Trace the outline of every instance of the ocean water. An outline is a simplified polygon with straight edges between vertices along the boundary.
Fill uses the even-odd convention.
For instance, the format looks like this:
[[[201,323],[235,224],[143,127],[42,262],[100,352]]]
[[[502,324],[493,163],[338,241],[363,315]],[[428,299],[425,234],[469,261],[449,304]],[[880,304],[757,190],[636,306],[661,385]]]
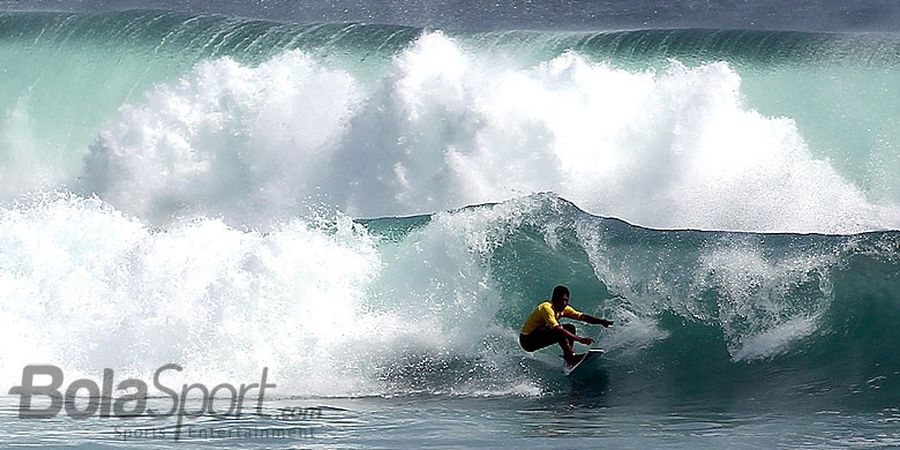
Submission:
[[[363,3],[342,12],[327,5],[169,3],[107,5],[0,1],[0,350],[0,443],[7,447],[100,448],[422,448],[616,448],[900,447],[900,230],[900,34],[890,26],[896,7],[876,1],[849,7],[825,3],[801,23],[797,10],[767,21],[768,9],[704,8],[689,2],[658,11],[649,3],[615,9],[565,4],[557,14],[542,6],[494,5],[491,14],[452,13],[455,4],[398,3],[376,11]],[[260,410],[215,418],[199,388],[184,397],[183,417],[117,416],[22,418],[13,388],[23,384],[23,368],[50,364],[64,372],[60,392],[81,378],[102,386],[104,370],[151,385],[146,402],[164,411],[172,401],[152,380],[157,369],[171,363],[184,368],[163,375],[164,387],[255,383],[265,369],[271,387]],[[616,321],[610,329],[577,324],[608,353],[572,377],[563,376],[557,348],[526,354],[516,343],[520,323],[557,283],[570,286],[575,308]],[[86,387],[64,402],[76,412],[103,398]]]

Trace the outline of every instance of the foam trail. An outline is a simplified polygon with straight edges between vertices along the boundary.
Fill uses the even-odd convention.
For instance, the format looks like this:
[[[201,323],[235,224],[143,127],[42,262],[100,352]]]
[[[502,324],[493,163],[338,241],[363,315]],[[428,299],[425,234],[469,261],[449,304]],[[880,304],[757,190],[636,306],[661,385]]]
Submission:
[[[493,323],[499,305],[493,295],[483,261],[492,246],[491,227],[483,228],[485,221],[504,221],[503,209],[434,218],[434,225],[398,245],[381,248],[366,230],[345,217],[296,219],[279,225],[266,234],[233,229],[218,220],[202,219],[155,233],[96,199],[65,196],[45,199],[1,214],[0,267],[1,316],[7,345],[0,354],[0,365],[7,368],[0,382],[12,386],[24,365],[44,360],[62,366],[70,376],[95,376],[99,368],[113,368],[123,376],[131,375],[145,378],[161,365],[176,361],[187,368],[176,380],[253,380],[265,366],[279,383],[278,395],[382,395],[449,388],[458,393],[535,389],[532,382],[511,372],[492,383],[485,374],[512,370],[502,354],[482,348],[486,336],[507,332]],[[468,384],[457,376],[439,381],[448,364],[463,364],[472,378]],[[417,387],[409,372],[434,378]]]
[[[190,374],[215,378],[229,375],[253,378],[265,363],[282,376],[287,365],[309,385],[307,393],[327,389],[340,393],[359,380],[338,377],[322,378],[306,377],[307,371],[327,369],[341,355],[335,350],[331,360],[320,353],[341,341],[334,336],[347,335],[341,324],[354,323],[355,306],[379,262],[368,240],[346,220],[337,225],[336,233],[322,234],[307,222],[295,221],[266,236],[234,230],[215,220],[202,220],[157,234],[97,201],[61,198],[4,214],[4,286],[3,318],[14,325],[17,345],[1,355],[4,367],[20,367],[37,359],[54,362],[75,373],[109,367],[144,375],[173,360],[189,366]],[[45,327],[46,323],[67,323],[66,327]],[[322,362],[313,366],[307,363],[320,357]]]
[[[295,215],[311,202],[330,204],[354,216],[372,217],[440,210],[551,189],[591,211],[654,227],[760,231],[848,233],[900,226],[898,206],[870,203],[865,192],[838,173],[828,161],[814,158],[793,120],[766,117],[742,105],[740,76],[724,62],[690,68],[673,61],[665,71],[625,71],[569,53],[532,66],[467,51],[442,33],[428,33],[395,58],[384,78],[364,83],[349,72],[322,66],[303,52],[289,51],[253,68],[225,59],[204,63],[180,81],[159,86],[141,103],[129,106],[98,135],[83,178],[86,192],[95,192],[120,209],[159,224],[180,216],[218,216],[235,225],[263,226]]]

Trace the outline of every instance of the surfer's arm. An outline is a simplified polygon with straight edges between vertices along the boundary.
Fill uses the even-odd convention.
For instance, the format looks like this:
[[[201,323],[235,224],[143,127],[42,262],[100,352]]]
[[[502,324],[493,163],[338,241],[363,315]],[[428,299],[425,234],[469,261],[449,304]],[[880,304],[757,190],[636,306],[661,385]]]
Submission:
[[[613,321],[600,318],[586,314],[582,313],[578,320],[584,321],[584,322],[592,324],[597,324],[606,327],[613,325]]]
[[[557,333],[561,334],[565,338],[572,339],[577,342],[587,345],[591,345],[594,341],[592,339],[585,337],[580,337],[572,333],[566,329],[561,325],[557,325],[554,329]]]

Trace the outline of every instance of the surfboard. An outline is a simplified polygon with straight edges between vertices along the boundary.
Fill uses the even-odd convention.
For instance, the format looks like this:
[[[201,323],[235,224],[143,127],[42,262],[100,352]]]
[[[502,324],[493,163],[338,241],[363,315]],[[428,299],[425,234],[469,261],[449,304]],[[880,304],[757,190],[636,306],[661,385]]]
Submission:
[[[564,362],[563,373],[567,376],[571,374],[586,362],[602,355],[605,351],[599,348],[590,348],[586,353],[584,357],[573,366],[569,366]]]

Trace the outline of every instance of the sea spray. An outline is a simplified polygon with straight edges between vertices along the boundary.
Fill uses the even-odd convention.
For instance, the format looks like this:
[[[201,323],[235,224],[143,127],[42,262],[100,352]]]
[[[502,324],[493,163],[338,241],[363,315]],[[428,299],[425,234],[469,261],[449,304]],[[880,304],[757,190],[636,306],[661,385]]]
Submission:
[[[425,34],[397,57],[384,80],[365,88],[347,72],[325,68],[303,53],[291,51],[250,69],[227,59],[202,64],[180,82],[151,89],[145,104],[124,107],[119,117],[99,132],[82,177],[85,193],[96,193],[121,210],[163,225],[173,217],[218,216],[234,225],[261,226],[296,215],[308,201],[324,202],[356,216],[372,217],[445,209],[486,201],[498,201],[531,192],[553,190],[587,209],[648,226],[759,231],[818,231],[834,233],[897,227],[897,207],[869,202],[864,191],[842,176],[827,161],[814,158],[792,120],[768,118],[742,106],[739,75],[723,62],[689,68],[675,61],[662,73],[624,71],[568,53],[533,67],[500,67],[466,51],[442,33]]]
[[[363,24],[295,25],[212,16],[138,11],[89,15],[45,13],[4,13],[0,19],[5,81],[0,90],[0,171],[5,202],[39,190],[69,189],[86,196],[98,194],[115,207],[159,227],[180,217],[216,216],[235,226],[263,227],[306,212],[310,203],[328,203],[355,217],[424,213],[552,189],[594,213],[655,227],[841,233],[896,228],[898,215],[891,143],[897,140],[891,91],[896,78],[897,46],[892,35],[847,36],[839,34],[681,30],[570,33],[552,32],[452,33]]]

